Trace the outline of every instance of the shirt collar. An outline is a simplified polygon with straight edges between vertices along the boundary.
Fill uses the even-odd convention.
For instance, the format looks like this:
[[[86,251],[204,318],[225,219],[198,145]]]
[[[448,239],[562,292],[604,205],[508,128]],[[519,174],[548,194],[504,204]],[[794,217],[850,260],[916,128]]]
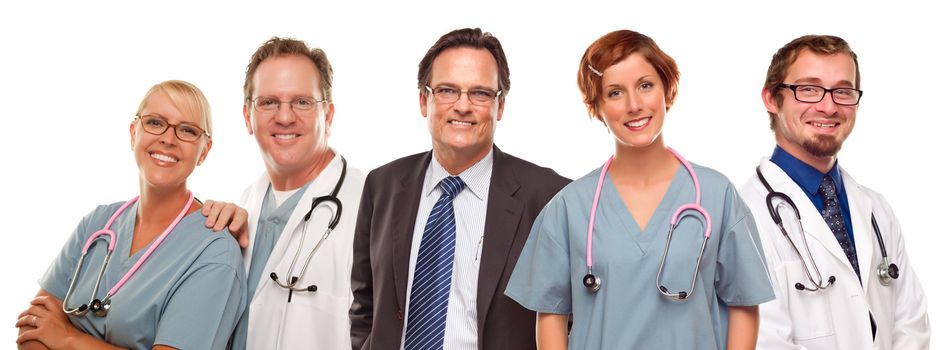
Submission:
[[[777,165],[796,183],[803,189],[811,195],[817,195],[820,184],[824,176],[829,175],[834,182],[836,188],[842,188],[842,180],[840,171],[838,165],[838,160],[832,167],[827,174],[825,174],[796,158],[784,150],[780,146],[776,146],[770,160]]]
[[[483,200],[487,197],[492,169],[493,161],[493,149],[491,149],[488,154],[476,163],[458,175],[465,182],[465,189],[462,191],[469,191],[474,194],[478,200]],[[442,165],[438,162],[436,157],[432,156],[432,160],[429,165],[423,191],[426,196],[431,196],[441,180],[452,175],[445,170]]]

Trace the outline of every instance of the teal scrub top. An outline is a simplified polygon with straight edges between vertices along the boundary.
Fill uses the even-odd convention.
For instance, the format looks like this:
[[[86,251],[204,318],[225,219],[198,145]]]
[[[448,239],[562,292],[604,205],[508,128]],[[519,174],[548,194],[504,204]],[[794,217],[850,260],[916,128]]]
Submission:
[[[268,188],[261,207],[261,211],[257,226],[248,277],[248,293],[247,298],[248,302],[252,301],[261,278],[265,275],[269,279],[269,272],[263,271],[268,261],[274,247],[285,228],[290,216],[297,207],[303,194],[312,182],[312,180],[294,193],[277,208],[276,201],[271,184]],[[249,307],[241,314],[231,345],[233,349],[246,349],[249,315]]]
[[[106,317],[99,317],[90,312],[80,317],[69,316],[73,325],[85,332],[116,346],[134,349],[151,349],[155,343],[182,349],[224,349],[240,315],[246,306],[246,279],[239,247],[229,232],[213,232],[204,226],[206,218],[198,211],[184,217],[139,269],[111,299],[111,308]],[[91,234],[103,228],[108,220],[124,202],[100,206],[84,217],[40,282],[41,288],[59,299],[64,300],[84,244]],[[130,255],[131,244],[138,203],[130,206],[116,219],[111,228],[117,235],[114,251],[107,266],[96,298],[102,299],[148,249],[148,246]],[[72,308],[88,303],[108,246],[107,239],[100,238],[91,246],[80,270],[77,285],[66,307]]]
[[[600,198],[593,236],[593,273],[602,279],[601,289],[595,294],[588,292],[581,280],[587,274],[586,244],[589,215],[601,167],[568,185],[549,202],[536,219],[505,293],[525,307],[538,312],[558,314],[572,314],[573,320],[569,341],[569,349],[724,349],[726,345],[728,306],[750,306],[774,299],[753,217],[727,178],[714,170],[693,164],[702,189],[701,204],[710,214],[712,232],[702,259],[693,294],[683,301],[672,300],[661,295],[656,287],[656,278],[668,234],[671,216],[679,206],[696,201],[694,185],[686,169],[680,166],[663,198],[643,231],[635,221],[622,200],[610,176],[606,176]],[[703,238],[703,221],[689,214],[681,220],[674,232],[661,283],[673,292],[688,290]]]

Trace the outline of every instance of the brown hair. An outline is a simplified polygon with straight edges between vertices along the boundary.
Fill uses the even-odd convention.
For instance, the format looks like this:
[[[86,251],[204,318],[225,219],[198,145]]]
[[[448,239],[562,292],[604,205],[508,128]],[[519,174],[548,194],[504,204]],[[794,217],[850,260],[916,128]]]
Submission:
[[[629,30],[617,30],[600,37],[587,48],[580,62],[577,78],[578,86],[582,94],[591,118],[595,118],[602,121],[599,104],[602,98],[602,81],[601,72],[623,60],[634,53],[639,53],[655,68],[663,84],[666,106],[666,110],[670,108],[674,102],[678,91],[679,71],[675,60],[661,50],[651,38],[643,34]]]
[[[845,40],[839,37],[828,35],[806,35],[793,40],[782,47],[773,56],[765,78],[764,88],[769,89],[778,107],[782,105],[784,95],[778,94],[778,87],[786,77],[788,69],[796,60],[801,52],[808,50],[819,55],[830,55],[840,53],[849,54],[852,58],[856,67],[855,88],[859,90],[861,82],[858,61],[856,55]],[[768,111],[770,118],[770,127],[774,131],[776,120],[776,115]]]
[[[203,128],[208,135],[213,135],[210,106],[202,91],[192,84],[185,81],[177,80],[169,80],[156,84],[150,88],[142,99],[135,115],[140,116],[150,98],[157,92],[161,92],[168,96],[175,108],[183,114],[196,116],[204,123],[198,126]]]
[[[292,55],[299,55],[310,59],[316,67],[320,77],[320,87],[325,99],[332,102],[332,88],[333,70],[327,56],[324,51],[318,48],[310,48],[305,42],[291,38],[272,37],[258,48],[251,58],[246,71],[244,87],[245,102],[248,103],[252,98],[252,94],[255,87],[253,85],[253,77],[257,69],[262,62],[268,58]]]
[[[432,71],[433,62],[438,55],[445,50],[453,48],[464,47],[478,49],[485,49],[490,52],[497,64],[499,89],[501,90],[501,99],[509,92],[510,86],[509,69],[506,57],[502,47],[500,41],[489,32],[482,32],[480,28],[465,28],[452,31],[440,37],[432,47],[427,52],[419,64],[417,89],[422,90],[430,83]]]

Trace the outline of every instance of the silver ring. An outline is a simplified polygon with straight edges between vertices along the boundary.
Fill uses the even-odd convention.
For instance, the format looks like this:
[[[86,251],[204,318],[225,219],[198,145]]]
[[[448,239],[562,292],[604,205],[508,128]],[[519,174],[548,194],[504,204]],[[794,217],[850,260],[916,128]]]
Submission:
[[[34,327],[36,327],[36,323],[37,317],[34,315],[32,315],[31,320],[31,325]]]

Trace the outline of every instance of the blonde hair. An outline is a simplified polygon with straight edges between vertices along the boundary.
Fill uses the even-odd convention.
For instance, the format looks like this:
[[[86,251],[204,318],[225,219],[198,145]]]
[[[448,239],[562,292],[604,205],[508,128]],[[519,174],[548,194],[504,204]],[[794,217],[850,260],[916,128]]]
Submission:
[[[151,87],[146,93],[137,110],[136,115],[141,115],[148,101],[153,94],[160,91],[166,94],[170,99],[175,107],[182,113],[188,115],[197,116],[203,121],[203,125],[198,125],[206,131],[208,135],[213,135],[211,113],[209,104],[202,91],[192,84],[188,82],[180,80],[169,80],[157,84]]]

